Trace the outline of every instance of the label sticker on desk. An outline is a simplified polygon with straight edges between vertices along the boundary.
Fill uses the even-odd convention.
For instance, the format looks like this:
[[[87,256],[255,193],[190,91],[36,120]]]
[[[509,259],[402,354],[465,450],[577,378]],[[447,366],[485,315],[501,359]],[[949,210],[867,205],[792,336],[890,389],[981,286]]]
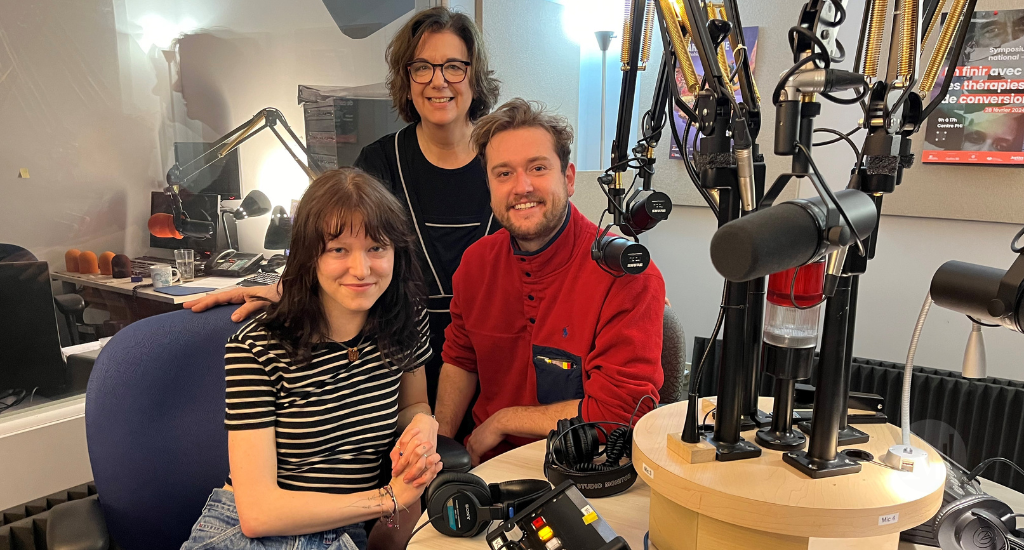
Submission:
[[[644,463],[642,463],[642,469],[644,473],[645,474],[652,479],[653,479],[654,475],[654,473],[653,469],[648,466]]]
[[[897,523],[899,517],[899,513],[894,513],[894,514],[879,516],[878,521],[879,526],[892,524]]]
[[[599,519],[597,512],[589,505],[585,505],[581,510],[583,514],[583,520],[585,525],[589,525]]]

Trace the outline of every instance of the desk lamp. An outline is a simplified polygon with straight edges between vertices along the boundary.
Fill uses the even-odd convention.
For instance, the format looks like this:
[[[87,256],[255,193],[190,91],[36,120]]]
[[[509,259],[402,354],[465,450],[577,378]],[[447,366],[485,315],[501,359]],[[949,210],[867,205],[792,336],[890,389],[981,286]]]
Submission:
[[[292,219],[282,206],[275,206],[271,214],[271,219],[265,237],[264,244],[264,248],[270,250],[285,250],[290,248],[290,242],[292,227]]]
[[[234,220],[238,221],[254,217],[258,217],[266,214],[271,211],[272,204],[269,198],[262,192],[258,190],[253,190],[248,193],[238,208],[233,210],[229,209],[223,210],[221,214],[224,225],[228,248],[237,250],[237,246],[232,246],[231,232],[227,230],[226,215],[231,214]],[[235,241],[237,245],[237,228]]]

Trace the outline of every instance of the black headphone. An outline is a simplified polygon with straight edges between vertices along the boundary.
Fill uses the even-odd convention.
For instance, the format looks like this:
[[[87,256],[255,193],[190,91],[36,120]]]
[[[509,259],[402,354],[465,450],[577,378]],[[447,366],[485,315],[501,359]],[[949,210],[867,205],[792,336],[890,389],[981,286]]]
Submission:
[[[492,521],[510,519],[521,509],[531,504],[552,489],[547,481],[533,479],[517,480],[488,485],[479,477],[470,473],[444,472],[436,477],[426,490],[427,511],[431,523],[439,533],[453,537],[471,537],[483,532]]]
[[[968,550],[1019,548],[1024,547],[1024,541],[1015,527],[1015,517],[1012,510],[1004,503],[986,494],[979,494],[965,497],[943,509],[936,516],[934,522],[934,530],[938,542],[943,549]]]
[[[624,425],[614,430],[609,434],[599,425],[608,423],[584,422],[579,418],[558,420],[557,429],[548,433],[544,469],[546,478],[555,486],[566,480],[572,480],[584,496],[590,499],[609,496],[628,490],[638,477],[631,460],[632,428]],[[600,449],[599,432],[605,433],[605,449]],[[603,455],[606,460],[600,464],[593,461]]]

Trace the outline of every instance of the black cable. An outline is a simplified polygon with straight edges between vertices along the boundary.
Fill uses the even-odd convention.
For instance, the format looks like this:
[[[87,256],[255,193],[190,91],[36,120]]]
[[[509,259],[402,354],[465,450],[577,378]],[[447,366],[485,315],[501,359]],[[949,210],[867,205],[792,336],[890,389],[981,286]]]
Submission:
[[[866,257],[867,251],[859,234],[842,207],[831,190],[813,161],[810,151],[802,144],[798,142],[794,142],[796,146],[804,153],[819,182],[815,182],[814,178],[810,178],[812,182],[819,191],[819,193],[823,191],[826,194],[850,229],[850,231],[854,238],[861,256]]]
[[[844,140],[850,145],[856,157],[857,162],[856,167],[859,169],[862,164],[863,156],[861,151],[850,138],[851,135],[862,128],[859,127],[847,134],[843,134],[836,130],[822,127],[814,129],[813,132],[821,132],[833,134],[839,137],[827,142],[816,144],[812,143],[812,147],[831,144],[839,141]]]
[[[689,156],[687,145],[689,137],[689,133],[693,125],[693,121],[686,119],[686,126],[682,140],[680,140],[677,127],[674,120],[670,125],[673,138],[680,153],[684,161],[685,166],[691,180],[712,211],[717,219],[719,210],[708,191],[701,186],[698,174]]]
[[[970,315],[965,316],[974,323],[984,327],[988,327],[997,328],[1001,327],[1001,325],[986,323],[979,320],[975,318]]]
[[[425,522],[414,529],[411,534],[409,538],[410,540],[422,529],[426,526],[431,524],[435,519],[438,519],[443,516],[440,514],[430,518]]]
[[[1002,462],[1008,464],[1016,470],[1019,474],[1024,475],[1024,469],[1008,459],[1001,457],[992,457],[981,462],[973,469],[971,471],[967,477],[967,481],[970,482],[979,476],[987,467],[996,462]]]
[[[841,26],[846,20],[847,16],[847,11],[840,0],[832,0],[832,4],[833,4],[838,14],[838,18],[836,21],[830,22],[827,26],[834,28]]]
[[[812,143],[812,147],[827,146],[843,140],[843,137],[838,137],[822,142],[818,142]],[[862,130],[864,128],[859,126],[858,127],[842,135],[848,138]],[[823,131],[829,131],[836,132],[832,129],[816,128],[814,132]],[[847,140],[849,144],[853,142],[848,140]],[[857,149],[855,144],[853,148]]]
[[[834,103],[842,105],[853,105],[861,102],[870,94],[870,89],[866,84],[862,87],[862,91],[857,95],[851,98],[843,98],[837,97],[829,93],[825,92],[820,93],[819,95],[828,100]]]
[[[793,307],[799,310],[806,310],[811,309],[820,305],[824,303],[827,300],[824,298],[818,302],[808,306],[801,306],[796,303],[795,298],[795,284],[799,271],[802,266],[800,266],[795,269],[793,277],[791,282],[790,295],[790,300]]]
[[[1019,231],[1018,231],[1011,242],[1011,249],[1013,253],[1019,254],[1024,251],[1024,247],[1018,246],[1019,241],[1024,235],[1024,227]]]
[[[701,423],[701,426],[704,426],[707,422],[708,417],[713,413],[714,413],[717,408],[718,407],[714,407],[708,411],[704,416]]]
[[[630,418],[629,424],[630,428],[634,426],[634,419],[638,412],[641,405],[645,399],[651,399],[653,407],[657,407],[658,404],[654,397],[649,394],[646,394],[639,400]]]
[[[706,347],[698,364],[691,374],[691,381],[687,399],[694,403],[699,402],[700,384],[704,370],[705,363],[711,349],[716,346],[717,337],[721,328],[724,318],[726,303],[726,298],[730,282],[726,280],[723,285],[723,292],[719,312],[709,343]]]

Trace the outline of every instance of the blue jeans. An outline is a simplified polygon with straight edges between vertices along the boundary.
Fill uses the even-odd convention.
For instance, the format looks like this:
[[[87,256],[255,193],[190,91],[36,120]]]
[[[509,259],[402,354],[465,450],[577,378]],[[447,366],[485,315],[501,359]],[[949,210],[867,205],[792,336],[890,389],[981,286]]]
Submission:
[[[367,546],[367,534],[362,523],[355,524],[323,532],[297,536],[265,537],[257,539],[248,538],[242,533],[233,492],[222,489],[215,489],[209,498],[199,519],[193,527],[189,540],[182,545],[181,550],[365,550]]]

